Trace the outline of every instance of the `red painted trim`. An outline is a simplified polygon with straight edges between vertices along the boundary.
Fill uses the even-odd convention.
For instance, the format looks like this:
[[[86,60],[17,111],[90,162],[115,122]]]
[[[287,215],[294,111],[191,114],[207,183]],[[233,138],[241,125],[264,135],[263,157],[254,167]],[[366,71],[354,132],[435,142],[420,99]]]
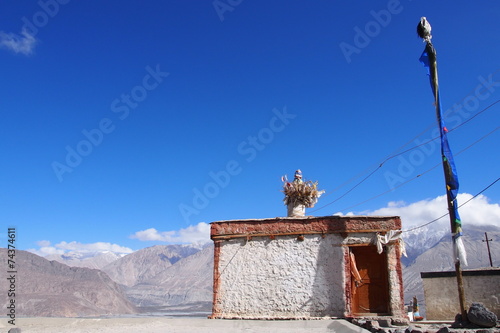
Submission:
[[[400,289],[400,300],[399,309],[398,309],[401,313],[401,315],[406,316],[406,313],[404,303],[404,297],[403,276],[403,271],[401,263],[401,251],[399,246],[396,242],[393,246],[395,247],[396,253],[396,270],[398,277],[398,282]]]
[[[345,292],[344,294],[345,298],[345,309],[344,313],[345,317],[351,317],[353,312],[352,311],[352,285],[351,276],[350,255],[350,251],[349,247],[343,247],[344,255],[344,266],[345,284],[344,288]]]
[[[324,217],[302,218],[283,218],[252,220],[243,220],[221,221],[211,223],[211,237],[216,238],[226,236],[272,235],[276,236],[285,234],[316,233],[324,234],[329,233],[354,232],[381,232],[401,229],[401,220],[398,216],[388,217],[354,216],[343,217],[337,216],[326,216]]]
[[[219,264],[220,260],[221,246],[221,241],[214,241],[214,260],[213,283],[213,294],[212,315],[208,317],[212,319],[216,318],[220,311],[218,303],[219,290],[220,286]]]

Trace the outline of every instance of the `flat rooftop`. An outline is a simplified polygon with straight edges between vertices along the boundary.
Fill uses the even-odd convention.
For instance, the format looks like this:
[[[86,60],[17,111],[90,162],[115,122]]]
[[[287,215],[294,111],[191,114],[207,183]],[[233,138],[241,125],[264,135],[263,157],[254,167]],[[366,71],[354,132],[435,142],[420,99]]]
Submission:
[[[365,232],[387,232],[390,230],[401,230],[401,220],[399,216],[323,216],[319,217],[311,216],[303,217],[280,217],[260,219],[227,220],[211,222],[211,238],[214,240],[219,239],[239,237],[293,235],[318,234]]]

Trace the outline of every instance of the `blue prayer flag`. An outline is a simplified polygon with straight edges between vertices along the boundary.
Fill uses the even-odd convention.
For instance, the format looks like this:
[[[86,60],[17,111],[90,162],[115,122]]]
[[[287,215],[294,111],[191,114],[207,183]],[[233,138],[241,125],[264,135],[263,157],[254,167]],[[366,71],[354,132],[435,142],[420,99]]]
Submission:
[[[440,132],[441,146],[441,152],[444,170],[449,213],[454,224],[453,227],[454,233],[453,238],[456,252],[455,259],[459,257],[467,266],[465,251],[460,236],[462,236],[461,222],[458,210],[457,198],[459,187],[458,177],[452,153],[449,144],[447,136],[447,130],[443,118],[440,99],[437,74],[436,55],[434,47],[429,41],[419,60],[427,69],[433,94],[435,98],[436,112]]]

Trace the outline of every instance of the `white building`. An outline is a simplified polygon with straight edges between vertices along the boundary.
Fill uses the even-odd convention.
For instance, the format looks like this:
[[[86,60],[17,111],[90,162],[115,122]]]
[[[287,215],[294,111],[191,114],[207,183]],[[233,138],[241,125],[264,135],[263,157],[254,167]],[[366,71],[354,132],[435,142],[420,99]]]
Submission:
[[[214,292],[212,318],[271,319],[310,319],[324,317],[334,318],[386,316],[406,320],[402,282],[401,250],[399,239],[391,240],[384,236],[401,229],[400,217],[346,216],[327,216],[323,217],[294,217],[252,220],[219,221],[211,223],[211,237],[215,244],[214,257]],[[377,252],[377,241],[381,252]]]

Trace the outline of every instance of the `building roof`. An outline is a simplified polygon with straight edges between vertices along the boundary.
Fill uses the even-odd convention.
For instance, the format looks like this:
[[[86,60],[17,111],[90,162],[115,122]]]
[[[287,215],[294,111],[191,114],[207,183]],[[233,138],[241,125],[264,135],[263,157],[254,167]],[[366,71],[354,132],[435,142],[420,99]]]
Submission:
[[[325,216],[319,217],[307,216],[305,217],[281,217],[261,219],[249,219],[239,220],[217,221],[211,223],[211,239],[218,239],[255,236],[267,236],[290,235],[341,233],[362,232],[386,232],[390,230],[401,230],[401,220],[399,216]]]

